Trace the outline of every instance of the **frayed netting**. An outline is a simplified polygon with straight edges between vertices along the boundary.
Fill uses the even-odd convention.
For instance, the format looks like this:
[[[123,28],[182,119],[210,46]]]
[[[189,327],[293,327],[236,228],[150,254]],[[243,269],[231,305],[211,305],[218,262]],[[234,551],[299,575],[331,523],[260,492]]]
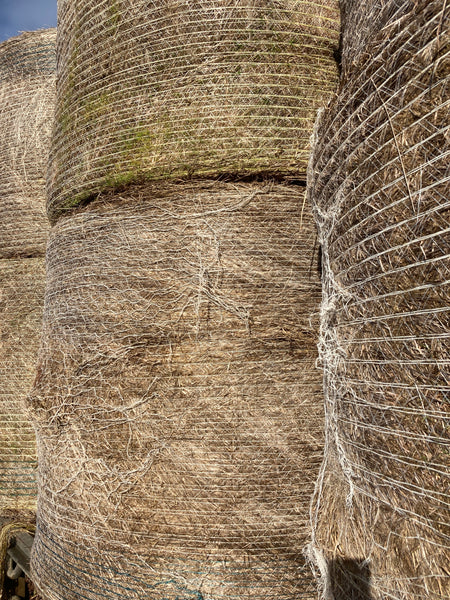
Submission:
[[[56,30],[44,30],[36,32],[28,32],[0,44],[0,319],[0,520],[7,522],[18,517],[18,509],[29,516],[36,506],[36,451],[34,431],[26,410],[25,401],[33,382],[42,321],[45,268],[44,263],[45,243],[49,227],[45,212],[45,179],[55,98]]]
[[[388,24],[365,50],[371,55],[343,86],[335,102],[320,116],[310,172],[310,197],[320,229],[324,274],[324,298],[322,308],[320,352],[325,374],[327,444],[326,455],[312,509],[314,540],[311,552],[320,555],[329,594],[336,600],[351,598],[438,599],[450,598],[448,563],[450,558],[449,503],[449,314],[450,236],[448,188],[449,176],[449,4],[444,1],[403,2],[403,15]]]
[[[313,218],[304,205],[304,188],[271,183],[232,183],[197,181],[190,183],[131,187],[122,195],[103,196],[85,208],[59,220],[51,232],[47,256],[47,284],[42,348],[31,405],[38,434],[40,477],[38,523],[32,563],[33,580],[49,600],[148,598],[287,600],[316,597],[315,583],[302,551],[309,538],[309,506],[323,451],[323,417],[321,375],[315,365],[320,288]]]
[[[50,29],[33,32],[28,32],[0,44],[0,255],[0,259],[44,256],[49,225],[45,209],[46,200],[45,182],[55,103],[56,51],[56,29]]]
[[[338,75],[333,53],[338,44],[339,30],[338,0],[192,0],[151,0],[59,0],[58,54],[60,67],[55,131],[49,178],[49,207],[52,220],[98,192],[146,179],[230,176],[278,175],[304,179],[309,155],[309,139],[316,111],[334,92]]]

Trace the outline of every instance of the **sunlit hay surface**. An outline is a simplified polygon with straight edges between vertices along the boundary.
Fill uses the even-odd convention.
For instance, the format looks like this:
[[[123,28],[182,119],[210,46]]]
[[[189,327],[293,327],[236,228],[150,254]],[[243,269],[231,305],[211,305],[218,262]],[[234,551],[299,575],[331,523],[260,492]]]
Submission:
[[[43,257],[34,259],[0,260],[0,465],[0,517],[5,516],[5,509],[21,509],[36,507],[36,452],[34,431],[25,408],[25,398],[32,386],[35,374],[35,366],[43,308],[45,267]]]
[[[337,84],[337,69],[333,55],[339,36],[338,0],[192,0],[151,0],[59,0],[58,54],[60,63],[56,123],[49,177],[49,212],[53,219],[97,192],[144,179],[202,176],[267,174],[305,179],[310,137],[317,108],[323,105],[334,91]]]
[[[0,253],[0,259],[43,256],[49,227],[45,212],[45,181],[55,103],[56,51],[56,29],[48,29],[24,33],[0,44]]]
[[[33,383],[42,317],[44,293],[44,261],[45,243],[49,227],[45,212],[45,176],[51,133],[51,119],[55,103],[56,31],[52,29],[25,33],[0,44],[0,318],[0,520],[9,521],[13,511],[35,510],[36,501],[36,452],[33,428],[26,413],[25,398]]]
[[[161,184],[130,188],[124,196],[104,196],[76,214],[60,219],[50,235],[47,258],[47,285],[42,347],[36,384],[31,400],[38,437],[40,476],[38,530],[32,562],[33,579],[47,599],[89,598],[214,599],[224,598],[293,600],[316,597],[315,584],[302,552],[309,538],[309,505],[323,450],[323,411],[321,374],[315,366],[320,285],[316,271],[315,230],[309,210],[302,213],[303,189],[270,183],[232,184],[196,181],[189,184]]]
[[[372,58],[344,85],[337,99],[321,117],[310,174],[310,196],[321,232],[325,276],[321,331],[321,356],[325,370],[326,414],[329,456],[334,446],[347,489],[339,501],[332,485],[325,485],[330,473],[325,469],[323,486],[319,484],[313,513],[317,548],[323,551],[329,563],[350,557],[368,561],[371,573],[370,597],[403,599],[449,598],[449,402],[449,204],[448,193],[449,133],[449,5],[438,1],[420,1],[402,19],[381,32],[372,43]],[[353,505],[356,525],[351,526],[346,515]]]

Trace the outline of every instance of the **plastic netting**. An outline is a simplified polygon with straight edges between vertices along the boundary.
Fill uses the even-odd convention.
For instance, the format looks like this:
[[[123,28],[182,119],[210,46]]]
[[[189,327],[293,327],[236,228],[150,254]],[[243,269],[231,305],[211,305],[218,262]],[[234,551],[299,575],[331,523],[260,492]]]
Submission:
[[[359,63],[370,58],[370,46],[374,36],[389,23],[393,23],[405,15],[405,0],[350,0],[340,0],[341,16],[341,36],[342,70],[343,79],[351,75],[354,70],[358,68]],[[409,0],[409,5],[413,6],[414,0]]]
[[[404,2],[402,18],[389,23],[371,42],[367,52],[372,54],[342,87],[339,96],[319,120],[310,175],[310,197],[320,229],[324,261],[324,290],[320,348],[325,374],[327,450],[312,512],[315,539],[312,551],[322,571],[326,596],[337,598],[441,599],[450,597],[449,462],[449,277],[450,273],[449,178],[449,106],[450,61],[448,29],[450,6],[446,1]]]
[[[0,510],[30,508],[36,505],[36,452],[34,431],[25,410],[24,400],[32,385],[35,374],[35,367],[42,320],[45,269],[43,258],[14,260],[0,260],[0,464]]]
[[[34,509],[36,504],[36,452],[33,428],[26,413],[25,399],[33,383],[42,318],[44,295],[44,261],[45,243],[49,227],[45,212],[45,179],[51,132],[51,123],[55,102],[56,34],[55,29],[26,33],[0,44],[0,516],[6,520],[15,519],[14,510]]]
[[[0,44],[0,255],[0,259],[43,256],[49,227],[45,209],[46,200],[45,182],[55,103],[56,51],[56,29],[50,29],[33,32],[27,32]]]
[[[169,0],[60,0],[58,8],[58,53],[59,69],[56,123],[49,179],[49,210],[52,218],[101,191],[144,179],[206,177],[266,174],[306,179],[309,143],[316,111],[331,95],[337,83],[337,70],[333,53],[338,44],[339,28],[338,0]]]
[[[270,183],[195,182],[129,188],[122,196],[104,196],[77,213],[60,219],[51,232],[47,256],[47,285],[42,347],[35,388],[30,398],[38,437],[40,480],[37,533],[32,561],[33,580],[50,600],[140,598],[289,600],[316,597],[315,582],[302,552],[309,538],[309,506],[323,451],[323,411],[321,374],[315,366],[320,289],[313,217],[304,206],[305,189]]]

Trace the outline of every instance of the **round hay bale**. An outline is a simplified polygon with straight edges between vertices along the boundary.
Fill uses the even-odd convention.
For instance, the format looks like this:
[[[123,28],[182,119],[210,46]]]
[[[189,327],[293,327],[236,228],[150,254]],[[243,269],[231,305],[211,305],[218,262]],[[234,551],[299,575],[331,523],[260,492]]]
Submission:
[[[35,364],[42,320],[45,268],[43,258],[0,260],[0,457],[0,509],[2,517],[6,515],[8,510],[34,509],[36,501],[36,458],[35,435],[25,407],[25,398],[31,389],[35,374]]]
[[[73,216],[61,218],[51,233],[47,256],[47,285],[42,350],[31,403],[38,438],[40,477],[37,533],[32,561],[33,580],[48,599],[69,600],[81,598],[184,599],[248,598],[253,600],[315,598],[315,583],[302,551],[309,536],[309,505],[322,455],[323,412],[321,375],[315,367],[320,288],[314,253],[315,230],[310,213],[302,216],[303,188],[271,184],[198,182],[135,187],[122,196],[104,196]]]
[[[56,52],[56,29],[49,29],[25,33],[0,44],[0,255],[0,259],[43,256],[49,227],[45,209],[46,200],[45,182],[55,102]]]
[[[340,0],[341,16],[341,48],[342,74],[344,79],[359,68],[359,63],[363,63],[368,59],[369,51],[373,39],[382,28],[387,26],[402,18],[414,8],[415,0],[364,0]]]
[[[323,105],[335,90],[338,75],[333,53],[338,44],[339,30],[338,1],[270,0],[251,2],[240,0],[177,0],[148,2],[144,0],[59,0],[58,52],[60,68],[57,85],[56,125],[49,174],[49,214],[52,219],[101,191],[146,179],[253,176],[261,173],[305,179],[310,137],[317,108]]]
[[[337,99],[320,119],[310,173],[310,196],[320,228],[324,262],[324,294],[321,330],[321,354],[325,372],[327,456],[317,488],[313,512],[315,548],[328,588],[334,587],[338,570],[340,590],[355,574],[347,567],[349,558],[359,565],[359,583],[365,591],[357,598],[436,599],[449,598],[449,459],[448,450],[449,402],[449,204],[448,193],[450,49],[448,28],[450,5],[437,0],[416,0],[414,9],[373,40],[371,60],[344,85]],[[334,595],[337,600],[349,598],[348,592]],[[340,482],[340,498],[336,498],[336,477]]]

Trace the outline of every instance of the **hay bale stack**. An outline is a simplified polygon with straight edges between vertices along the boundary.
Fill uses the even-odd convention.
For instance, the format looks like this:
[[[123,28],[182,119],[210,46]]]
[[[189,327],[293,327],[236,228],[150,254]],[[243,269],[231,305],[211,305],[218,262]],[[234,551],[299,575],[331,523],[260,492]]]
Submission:
[[[0,260],[0,448],[0,509],[2,516],[5,509],[22,509],[35,507],[36,485],[35,471],[36,467],[36,448],[34,431],[25,411],[24,400],[31,387],[35,374],[35,364],[41,329],[45,274],[44,261],[40,258]]]
[[[311,215],[301,214],[304,197],[303,188],[274,184],[197,181],[183,184],[162,183],[130,188],[122,195],[103,196],[78,213],[60,219],[51,232],[47,256],[47,287],[41,358],[32,403],[39,442],[40,481],[39,520],[32,565],[34,581],[48,599],[201,599],[237,598],[253,600],[315,598],[315,585],[303,555],[309,527],[308,508],[322,454],[321,374],[315,369],[317,310],[320,294],[314,251],[315,230]]]
[[[4,520],[14,519],[14,510],[36,509],[36,485],[35,478],[36,458],[35,435],[25,407],[25,399],[33,383],[42,317],[45,270],[44,263],[45,245],[49,227],[45,211],[45,180],[55,99],[56,31],[53,29],[26,33],[0,44],[0,515]]]
[[[305,179],[310,136],[316,111],[334,91],[338,78],[332,51],[338,46],[339,25],[337,0],[310,2],[306,0],[265,0],[250,3],[242,0],[177,0],[148,2],[144,0],[66,0],[59,3],[59,37],[58,48],[60,67],[55,132],[49,177],[50,194],[49,211],[52,219],[102,191],[145,179],[188,178],[193,176],[216,177],[252,176],[262,174]]]
[[[449,271],[448,130],[449,50],[449,5],[435,0],[421,0],[399,21],[373,39],[371,60],[342,87],[340,94],[320,120],[310,175],[310,196],[321,231],[325,277],[321,332],[321,351],[325,372],[327,424],[327,457],[318,486],[313,514],[315,526],[315,552],[327,585],[337,600],[349,597],[349,580],[356,598],[434,599],[450,597],[448,570],[449,559],[448,386],[449,352]]]
[[[41,31],[27,32],[0,44],[0,249],[0,259],[43,256],[49,227],[45,209],[45,181],[55,102],[56,42],[56,29],[50,29]]]
[[[373,39],[382,28],[386,27],[402,18],[414,8],[414,0],[364,0],[340,0],[341,16],[341,42],[342,64],[342,75],[344,80],[358,69],[360,63],[362,64],[369,59],[371,46]]]

